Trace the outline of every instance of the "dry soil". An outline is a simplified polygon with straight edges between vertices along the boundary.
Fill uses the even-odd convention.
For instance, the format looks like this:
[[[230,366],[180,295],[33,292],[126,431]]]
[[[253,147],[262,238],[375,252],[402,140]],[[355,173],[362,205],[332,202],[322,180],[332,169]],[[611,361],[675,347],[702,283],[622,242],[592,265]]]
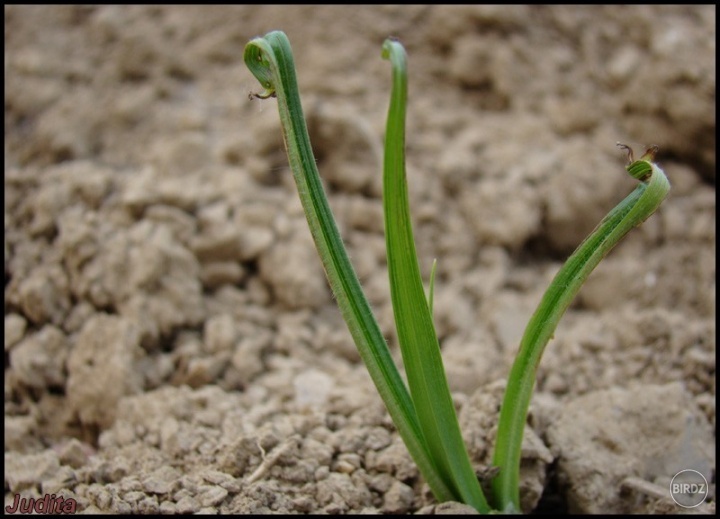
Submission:
[[[286,162],[275,100],[249,100],[259,86],[242,63],[245,43],[273,29],[285,30],[292,44],[316,158],[352,259],[398,363],[386,270],[381,201],[381,148],[390,82],[389,65],[379,57],[387,36],[399,37],[409,52],[408,170],[412,210],[423,276],[438,258],[434,319],[471,458],[481,476],[491,474],[490,460],[502,387],[527,320],[558,267],[598,221],[634,187],[617,140],[637,148],[653,144],[674,188],[661,209],[614,250],[593,274],[559,326],[539,369],[523,451],[522,495],[524,511],[646,513],[682,513],[668,493],[670,479],[683,468],[700,471],[711,485],[705,511],[715,507],[716,280],[715,175],[715,6],[422,6],[81,6],[5,6],[5,501],[51,495],[76,502],[78,511],[120,513],[440,513],[468,511],[455,504],[437,506],[400,440],[357,354],[325,281]]]

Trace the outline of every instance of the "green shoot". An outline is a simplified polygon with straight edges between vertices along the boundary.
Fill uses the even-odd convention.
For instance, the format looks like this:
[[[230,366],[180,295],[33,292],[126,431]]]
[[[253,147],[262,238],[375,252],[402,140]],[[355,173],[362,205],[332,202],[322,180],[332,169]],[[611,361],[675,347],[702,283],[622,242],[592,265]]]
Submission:
[[[650,147],[638,162],[633,160],[632,152],[626,145],[618,145],[628,151],[629,164],[626,168],[631,176],[641,181],[634,191],[612,210],[574,252],[556,275],[526,327],[517,356],[510,372],[500,416],[493,463],[501,469],[492,483],[494,501],[501,511],[519,511],[519,481],[520,451],[525,423],[538,365],[545,347],[552,336],[560,319],[592,271],[616,244],[633,228],[639,225],[657,209],[669,191],[670,185],[663,171],[653,162],[658,147]]]
[[[467,503],[483,513],[492,512],[479,485],[462,439],[446,378],[432,316],[436,263],[432,267],[427,298],[421,280],[410,218],[404,154],[407,81],[406,54],[401,44],[392,38],[385,41],[382,55],[391,62],[393,83],[386,133],[383,190],[383,201],[390,288],[396,327],[410,390],[405,385],[394,363],[343,245],[316,167],[301,106],[290,45],[284,33],[276,31],[248,42],[244,56],[246,64],[265,89],[257,98],[277,97],[283,136],[290,164],[310,230],[336,300],[360,353],[397,429],[424,478],[439,501],[456,500]],[[500,418],[494,460],[501,472],[492,482],[492,503],[497,511],[519,512],[519,475],[520,451],[527,413],[540,358],[561,317],[591,272],[622,237],[652,214],[668,193],[669,184],[663,172],[654,162],[656,148],[652,148],[637,162],[629,151],[628,173],[641,182],[637,188],[606,216],[563,266],[547,291],[528,325],[509,378]]]

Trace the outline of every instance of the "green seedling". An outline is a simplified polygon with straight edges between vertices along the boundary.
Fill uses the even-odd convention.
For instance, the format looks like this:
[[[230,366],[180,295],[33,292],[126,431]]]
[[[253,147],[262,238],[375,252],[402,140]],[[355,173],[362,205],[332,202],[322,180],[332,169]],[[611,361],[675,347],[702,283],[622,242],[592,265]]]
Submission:
[[[670,185],[664,173],[654,162],[657,147],[652,147],[636,162],[627,146],[629,164],[626,169],[640,184],[607,215],[570,257],[554,278],[527,326],[510,373],[500,414],[493,463],[499,470],[492,483],[489,503],[479,484],[464,444],[446,378],[432,316],[432,305],[435,267],[433,263],[428,296],[423,287],[412,231],[405,167],[405,112],[407,100],[407,58],[403,46],[395,39],[385,40],[381,56],[391,62],[392,88],[385,140],[383,199],[388,268],[395,324],[409,386],[402,379],[348,257],[326,197],[314,158],[301,105],[290,43],[283,32],[275,31],[247,43],[244,55],[245,63],[265,90],[253,97],[277,99],[282,131],[290,165],[312,236],[337,303],[372,379],[397,429],[420,471],[438,501],[456,500],[469,504],[482,513],[520,511],[519,486],[520,454],[525,423],[540,358],[560,319],[589,275],[607,253],[634,227],[640,224],[656,210],[669,191]]]

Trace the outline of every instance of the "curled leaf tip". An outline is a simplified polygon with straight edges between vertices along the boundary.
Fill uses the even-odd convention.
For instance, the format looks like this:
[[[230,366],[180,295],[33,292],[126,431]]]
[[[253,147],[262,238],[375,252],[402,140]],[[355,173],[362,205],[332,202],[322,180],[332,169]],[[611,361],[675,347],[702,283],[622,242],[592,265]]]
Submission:
[[[391,36],[386,38],[383,44],[382,49],[382,58],[391,60],[396,59],[400,59],[400,55],[401,56],[405,57],[405,50],[398,37]],[[397,58],[392,58],[394,54]]]
[[[634,156],[632,148],[629,146],[618,142],[617,146],[627,151],[628,157],[628,163],[626,166],[628,173],[634,178],[643,182],[647,181],[652,174],[653,168],[657,166],[654,163],[656,154],[660,148],[656,145],[650,145],[640,159],[634,161]]]
[[[252,99],[257,98],[262,99],[266,99],[270,97],[276,97],[275,88],[275,81],[273,74],[272,50],[268,38],[272,33],[270,33],[265,37],[261,37],[251,40],[246,46],[244,52],[244,60],[248,68],[260,83],[264,91],[257,93],[251,92],[249,96]]]

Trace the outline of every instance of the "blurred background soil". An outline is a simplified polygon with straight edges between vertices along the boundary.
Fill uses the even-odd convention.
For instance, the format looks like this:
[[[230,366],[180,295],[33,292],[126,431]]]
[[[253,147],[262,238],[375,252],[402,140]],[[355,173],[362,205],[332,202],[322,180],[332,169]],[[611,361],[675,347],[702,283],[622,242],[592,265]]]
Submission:
[[[381,148],[390,84],[389,64],[379,57],[386,36],[399,37],[409,53],[408,170],[414,224],[423,276],[438,258],[434,314],[449,380],[477,472],[488,471],[502,387],[527,320],[558,267],[600,219],[634,187],[617,140],[642,151],[652,143],[674,189],[659,211],[618,246],[594,273],[560,324],[540,366],[523,452],[522,503],[526,511],[645,513],[682,513],[669,497],[668,483],[679,470],[696,469],[710,482],[707,510],[714,510],[716,381],[715,6],[5,6],[5,501],[48,494],[76,500],[79,511],[121,513],[441,513],[463,509],[435,505],[369,380],[326,284],[286,162],[275,100],[248,100],[260,88],[241,60],[247,40],[280,28],[291,40],[316,158],[353,261],[398,363],[385,262],[381,199]]]

